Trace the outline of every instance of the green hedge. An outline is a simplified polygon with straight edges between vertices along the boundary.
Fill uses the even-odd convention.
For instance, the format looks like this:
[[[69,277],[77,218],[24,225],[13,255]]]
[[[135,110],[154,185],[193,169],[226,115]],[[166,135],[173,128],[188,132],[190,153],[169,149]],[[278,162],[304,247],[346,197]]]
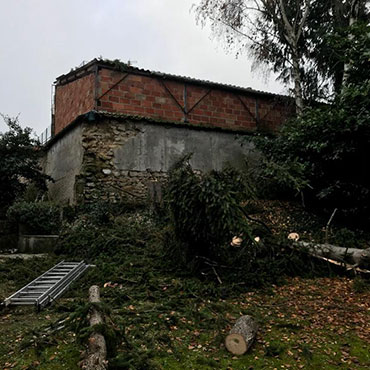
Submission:
[[[27,233],[34,234],[58,234],[61,225],[60,214],[60,208],[59,206],[49,202],[27,202],[21,201],[13,204],[7,211],[7,217],[9,221],[17,223],[23,227]]]

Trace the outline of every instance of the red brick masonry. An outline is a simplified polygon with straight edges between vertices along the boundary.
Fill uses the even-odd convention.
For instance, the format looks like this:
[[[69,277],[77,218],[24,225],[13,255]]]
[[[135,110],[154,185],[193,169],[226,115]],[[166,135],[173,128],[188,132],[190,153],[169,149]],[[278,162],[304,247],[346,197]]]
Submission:
[[[54,134],[58,133],[80,115],[93,110],[147,117],[166,121],[185,122],[200,126],[215,127],[238,131],[254,131],[259,128],[274,131],[289,117],[293,115],[294,108],[290,99],[286,97],[263,92],[235,87],[143,70],[127,66],[118,70],[114,63],[94,60],[86,65],[66,75],[61,76],[56,80],[55,103]]]

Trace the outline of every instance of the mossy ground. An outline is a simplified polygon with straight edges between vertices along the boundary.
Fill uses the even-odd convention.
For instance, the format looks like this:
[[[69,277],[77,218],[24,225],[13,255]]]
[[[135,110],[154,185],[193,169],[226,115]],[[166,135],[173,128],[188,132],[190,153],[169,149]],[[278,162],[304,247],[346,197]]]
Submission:
[[[0,311],[0,369],[77,369],[84,343],[68,323],[64,329],[55,330],[61,320],[69,317],[86,302],[89,286],[97,283],[101,288],[102,301],[111,309],[107,323],[119,333],[118,342],[107,342],[110,349],[110,369],[276,369],[284,368],[297,369],[370,369],[370,307],[369,290],[364,286],[360,293],[357,282],[347,277],[322,277],[313,279],[285,278],[285,283],[253,289],[236,281],[219,283],[213,275],[195,277],[188,272],[179,270],[166,261],[161,242],[161,230],[143,217],[139,221],[147,227],[130,233],[130,239],[136,235],[136,242],[128,243],[123,234],[117,244],[110,244],[111,248],[117,248],[117,254],[103,255],[92,259],[96,267],[88,270],[61,299],[44,311],[37,313],[30,307],[11,307]],[[0,298],[4,298],[64,257],[19,261],[0,262]],[[251,314],[258,320],[260,328],[256,342],[248,354],[238,357],[226,352],[223,342],[226,334],[237,318],[245,314]],[[111,234],[105,234],[109,240],[113,240]]]

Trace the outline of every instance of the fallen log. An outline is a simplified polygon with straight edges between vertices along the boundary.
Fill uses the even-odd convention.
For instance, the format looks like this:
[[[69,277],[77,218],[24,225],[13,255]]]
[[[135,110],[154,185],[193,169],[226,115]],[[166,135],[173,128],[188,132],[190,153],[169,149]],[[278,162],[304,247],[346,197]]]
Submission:
[[[246,353],[253,343],[257,333],[258,327],[257,323],[252,317],[248,315],[244,315],[239,318],[225,339],[225,345],[228,351],[236,355],[241,355]]]
[[[320,244],[309,242],[297,241],[293,243],[294,246],[305,249],[309,253],[313,255],[323,257],[337,261],[353,265],[353,267],[359,267],[366,268],[370,267],[370,248],[365,249],[349,248],[342,247],[326,243],[324,244]]]
[[[314,257],[325,261],[332,264],[336,265],[340,267],[347,268],[345,269],[349,271],[352,270],[356,273],[355,274],[359,273],[362,274],[369,276],[370,272],[370,270],[364,269],[359,268],[353,265],[350,265],[346,263],[342,262],[340,262],[327,258],[316,255],[313,255]]]
[[[105,339],[103,335],[97,331],[93,331],[89,338],[88,343],[88,347],[86,357],[82,362],[81,367],[87,370],[103,370],[107,369],[108,363],[106,359],[107,355],[107,351]],[[103,324],[103,317],[101,313],[94,307],[90,310],[89,319],[90,325],[93,329],[94,326]],[[89,303],[100,303],[100,294],[99,287],[95,285],[90,287],[89,292]]]

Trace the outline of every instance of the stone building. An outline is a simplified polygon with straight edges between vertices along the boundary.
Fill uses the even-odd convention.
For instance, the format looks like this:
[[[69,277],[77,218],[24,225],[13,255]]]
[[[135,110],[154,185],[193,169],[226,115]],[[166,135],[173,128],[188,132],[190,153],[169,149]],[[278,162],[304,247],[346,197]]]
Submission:
[[[46,143],[45,172],[56,180],[49,187],[50,199],[72,203],[101,199],[119,200],[125,197],[146,198],[148,191],[154,191],[165,177],[171,165],[185,154],[192,153],[191,163],[195,169],[202,171],[221,168],[227,164],[241,168],[254,157],[252,147],[247,145],[242,147],[236,139],[236,135],[249,135],[259,130],[275,131],[293,112],[292,101],[286,97],[254,90],[140,69],[122,63],[94,59],[85,65],[57,78],[55,85],[54,110],[51,139]]]

